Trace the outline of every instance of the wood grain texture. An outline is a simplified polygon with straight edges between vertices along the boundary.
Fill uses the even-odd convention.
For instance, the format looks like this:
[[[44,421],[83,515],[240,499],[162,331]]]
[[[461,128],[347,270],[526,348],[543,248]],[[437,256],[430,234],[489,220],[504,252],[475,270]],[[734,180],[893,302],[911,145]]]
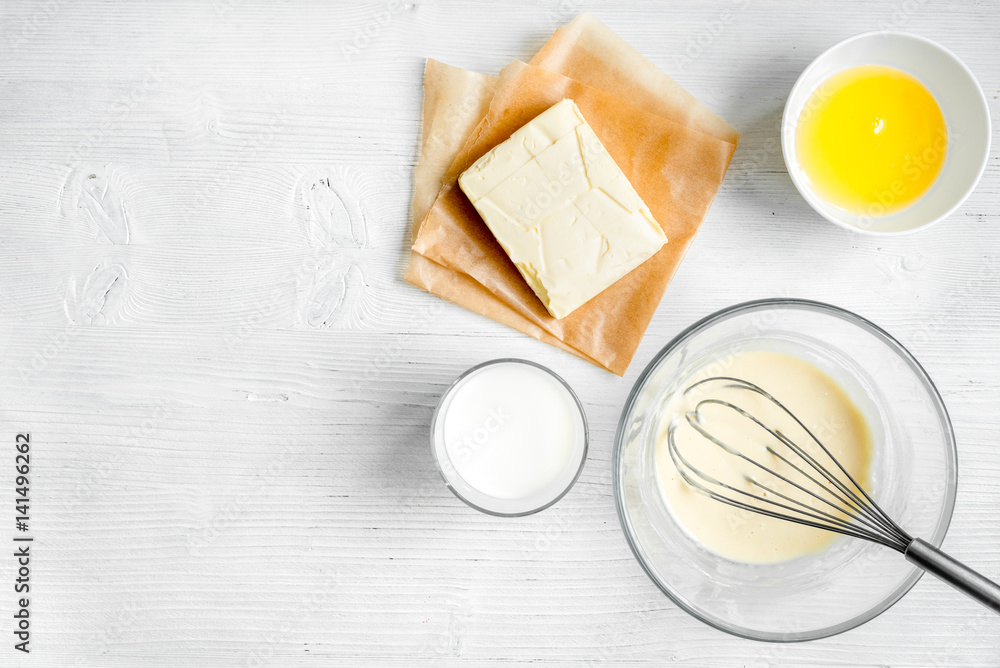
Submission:
[[[991,113],[1000,116],[1000,10],[995,3],[895,1],[828,3],[754,2],[412,2],[272,3],[238,0],[137,3],[51,1],[0,4],[0,444],[30,430],[33,442],[32,655],[12,651],[10,585],[0,584],[0,664],[31,666],[298,665],[456,663],[763,665],[1000,665],[1000,620],[927,577],[882,617],[839,637],[793,646],[764,645],[727,636],[699,623],[661,596],[632,557],[618,525],[609,477],[616,421],[632,383],[655,352],[692,321],[737,301],[777,295],[819,299],[854,310],[889,330],[923,362],[950,409],[960,447],[960,489],[946,548],[993,578],[1000,577],[1000,459],[995,442],[1000,429],[1000,161],[995,147],[980,187],[946,223],[908,238],[868,240],[820,221],[795,191],[783,167],[777,133],[784,98],[801,69],[829,44],[866,29],[893,28],[920,33],[947,46],[967,63],[987,92]],[[623,380],[417,290],[401,280],[419,126],[421,73],[425,56],[492,74],[513,58],[528,59],[554,29],[589,9],[744,133],[727,180]],[[540,515],[514,520],[477,515],[448,493],[433,468],[427,444],[428,423],[440,393],[465,367],[498,356],[523,356],[554,368],[578,391],[589,416],[592,444],[581,480],[563,501]],[[13,560],[0,557],[0,583],[13,579]],[[1,483],[3,508],[13,505],[12,485]],[[13,474],[12,464],[0,462],[0,481]]]

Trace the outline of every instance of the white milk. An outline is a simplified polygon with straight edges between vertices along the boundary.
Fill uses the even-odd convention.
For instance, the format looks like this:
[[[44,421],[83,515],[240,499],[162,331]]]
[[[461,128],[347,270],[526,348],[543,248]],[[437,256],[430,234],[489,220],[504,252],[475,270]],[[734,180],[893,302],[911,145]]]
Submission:
[[[535,509],[554,500],[574,481],[586,449],[585,427],[582,414],[573,395],[560,381],[539,367],[516,361],[502,361],[479,368],[458,382],[442,402],[435,437],[444,443],[436,446],[449,461],[441,461],[442,472],[462,498],[478,506],[490,505],[475,493],[498,500],[525,500],[540,504],[534,508],[520,508],[522,512]],[[511,504],[501,504],[504,508],[484,508],[488,510],[518,512]],[[473,491],[463,489],[462,481]]]

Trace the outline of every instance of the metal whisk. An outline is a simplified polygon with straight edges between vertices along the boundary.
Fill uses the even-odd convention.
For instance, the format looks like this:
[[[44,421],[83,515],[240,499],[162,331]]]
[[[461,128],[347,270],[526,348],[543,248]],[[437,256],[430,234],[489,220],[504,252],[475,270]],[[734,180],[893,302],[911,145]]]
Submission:
[[[675,438],[676,422],[668,428],[668,449],[678,472],[689,485],[713,499],[737,508],[775,518],[866,540],[891,548],[903,554],[908,561],[939,578],[994,611],[1000,613],[1000,586],[919,538],[913,538],[888,515],[855,480],[819,439],[792,412],[765,390],[754,384],[737,378],[718,376],[695,382],[684,391],[685,395],[709,383],[721,383],[720,388],[733,389],[755,393],[778,408],[800,427],[832,463],[825,465],[780,429],[770,426],[742,407],[728,400],[708,397],[696,402],[694,409],[685,413],[686,422],[709,442],[760,470],[765,478],[771,476],[789,486],[779,490],[777,484],[766,484],[750,474],[745,479],[753,491],[749,492],[716,479],[693,466],[678,449]],[[790,469],[782,474],[715,436],[702,411],[708,406],[734,411],[747,422],[748,430],[759,429],[770,436],[766,450]],[[801,499],[814,499],[816,503],[811,505]]]

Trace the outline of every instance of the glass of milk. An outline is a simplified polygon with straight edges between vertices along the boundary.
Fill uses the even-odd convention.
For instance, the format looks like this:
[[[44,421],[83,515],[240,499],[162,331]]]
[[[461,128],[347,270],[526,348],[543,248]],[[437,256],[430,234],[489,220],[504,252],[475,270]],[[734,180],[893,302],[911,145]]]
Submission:
[[[584,410],[575,393],[556,373],[536,363],[520,359],[497,359],[474,366],[458,377],[444,393],[432,419],[431,444],[435,462],[449,489],[464,502],[482,512],[500,516],[522,516],[543,510],[563,497],[577,480],[585,462],[588,445],[588,430]]]

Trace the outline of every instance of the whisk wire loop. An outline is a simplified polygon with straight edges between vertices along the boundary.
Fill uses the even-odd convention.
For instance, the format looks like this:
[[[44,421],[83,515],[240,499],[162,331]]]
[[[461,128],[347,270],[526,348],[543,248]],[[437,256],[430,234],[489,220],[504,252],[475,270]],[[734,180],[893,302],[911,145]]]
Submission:
[[[685,413],[685,421],[707,440],[731,455],[736,456],[790,486],[789,490],[779,491],[769,480],[767,485],[755,476],[744,474],[744,480],[764,494],[753,493],[716,479],[691,464],[678,448],[674,432],[682,421],[674,416],[668,427],[667,439],[670,456],[682,479],[699,492],[714,500],[745,511],[866,540],[894,549],[918,567],[934,574],[995,612],[1000,613],[1000,585],[945,554],[922,538],[911,538],[873,499],[808,427],[794,414],[773,396],[753,383],[733,377],[716,376],[696,382],[683,391],[685,395],[697,387],[710,382],[724,382],[724,387],[754,392],[778,408],[798,425],[844,476],[838,475],[780,429],[770,427],[750,412],[732,402],[710,398],[699,401],[693,410]],[[794,471],[785,475],[757,461],[715,435],[704,423],[701,410],[708,405],[716,405],[735,411],[764,430],[779,444],[792,452],[794,456],[779,452],[780,446],[765,444],[764,449]],[[818,508],[798,498],[793,488],[826,505]],[[800,482],[790,479],[796,474],[803,477]],[[824,507],[831,507],[834,512],[827,512]]]
[[[685,394],[706,383],[723,382],[725,387],[754,392],[774,405],[795,422],[835,465],[850,484],[833,473],[780,430],[772,428],[750,412],[730,401],[712,398],[700,400],[693,411],[685,413],[686,420],[699,434],[731,455],[737,457],[831,508],[843,517],[832,514],[767,486],[751,476],[746,476],[747,481],[766,493],[760,495],[741,490],[712,478],[694,466],[679,452],[674,435],[676,424],[671,424],[668,435],[668,447],[675,466],[687,483],[716,500],[753,512],[872,541],[903,552],[912,540],[874,501],[812,431],[793,413],[772,395],[755,384],[734,377],[714,376],[694,383],[685,390]],[[781,454],[771,445],[764,446],[767,450],[808,482],[797,482],[765,465],[717,437],[702,422],[702,408],[707,405],[715,405],[734,411],[757,426],[791,451],[828,484],[824,484],[789,457]],[[722,494],[693,479],[689,471],[707,483],[751,499],[756,503],[748,503]],[[789,505],[766,498],[767,492],[794,505]],[[789,515],[756,504],[767,504],[795,514]]]
[[[881,517],[887,527],[902,540],[909,542],[911,538],[870,496],[861,485],[859,485],[843,466],[838,459],[833,456],[819,438],[791,411],[782,403],[767,391],[756,385],[742,379],[730,377],[715,377],[714,380],[723,380],[733,383],[732,387],[746,389],[758,394],[774,404],[784,413],[792,419],[826,455],[837,467],[864,498],[865,502],[858,501],[865,507],[869,508]],[[702,383],[698,382],[688,388],[685,393]],[[786,438],[781,438],[785,443],[795,445]],[[711,377],[702,382],[712,381]],[[836,475],[831,477],[836,480]],[[825,468],[819,467],[825,472]]]
[[[669,452],[677,470],[685,481],[698,491],[714,500],[736,508],[779,519],[786,520],[814,528],[835,531],[842,534],[872,541],[898,549],[895,544],[891,544],[878,532],[870,531],[820,511],[806,511],[769,499],[760,497],[717,480],[695,468],[685,459],[676,446],[673,429],[668,434]],[[686,471],[689,470],[702,479],[736,494],[798,514],[796,517],[738,500],[719,493],[700,482]]]
[[[703,436],[732,454],[778,478],[808,495],[830,506],[838,511],[842,509],[826,498],[738,451],[732,449],[710,433],[700,423],[700,408],[706,404],[716,404],[733,410],[751,421],[791,449],[839,490],[851,498],[844,498],[835,493],[796,464],[770,446],[766,446],[766,450],[816,486],[816,488],[831,496],[837,501],[860,511],[857,497],[838,480],[827,472],[810,456],[799,448],[779,431],[770,428],[745,410],[727,401],[708,399],[698,403],[695,410],[685,414],[690,425]],[[763,487],[757,479],[748,476],[747,480],[753,484]]]
[[[843,508],[812,490],[737,450],[732,448],[709,432],[701,425],[699,409],[705,404],[713,404],[732,409],[755,423],[775,438],[785,440],[780,432],[771,429],[743,409],[727,401],[711,399],[697,403],[696,409],[685,414],[686,421],[704,437],[723,448],[728,453],[745,461],[837,511],[843,513]],[[746,476],[747,482],[794,504],[800,508],[791,508],[782,504],[785,509],[818,519],[825,519],[843,527],[849,526],[849,523],[771,488],[765,485],[752,476]],[[768,446],[767,450],[805,478],[823,492],[830,495],[839,503],[855,508],[851,501],[838,495],[793,462]],[[724,485],[728,489],[741,493],[761,502],[769,503],[767,499]],[[864,516],[857,519],[875,532],[880,529]],[[691,469],[700,474],[696,468],[687,464]],[[713,479],[713,484],[723,484]]]

